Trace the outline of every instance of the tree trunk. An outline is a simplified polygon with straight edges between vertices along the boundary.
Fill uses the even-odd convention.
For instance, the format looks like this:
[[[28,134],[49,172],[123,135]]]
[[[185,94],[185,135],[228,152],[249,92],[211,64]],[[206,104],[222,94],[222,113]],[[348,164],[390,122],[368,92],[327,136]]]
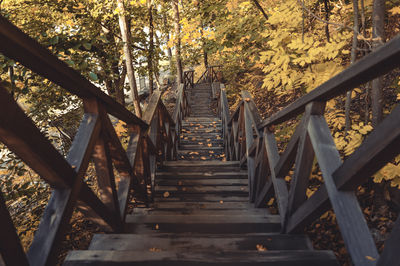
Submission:
[[[167,53],[169,61],[170,72],[172,73],[173,68],[172,51],[169,45],[168,46]],[[164,25],[167,30],[168,25],[167,27],[167,15],[165,15],[164,18]],[[167,44],[168,44],[170,40],[170,38],[169,29],[166,36]]]
[[[383,44],[384,40],[384,29],[385,7],[385,0],[374,0],[373,8],[372,21],[373,27],[372,25],[373,48],[375,50],[381,45]],[[382,97],[383,77],[380,77],[372,81],[371,94],[372,116],[372,124],[374,128],[379,124],[382,119]]]
[[[268,20],[268,16],[265,12],[264,10],[257,0],[253,0],[253,2],[263,15],[265,18],[266,19]]]
[[[358,0],[353,0],[353,18],[354,22],[353,29],[353,35],[351,53],[351,59],[350,64],[354,64],[356,60],[356,56],[358,43],[357,34],[359,29],[358,8]],[[350,129],[351,125],[350,115],[351,101],[351,97],[352,91],[348,91],[346,95],[345,110],[345,130],[346,134]]]
[[[175,43],[176,59],[177,79],[177,83],[178,85],[182,83],[183,74],[181,58],[181,44],[180,29],[180,25],[179,4],[179,0],[173,0],[172,4],[173,4],[175,18],[174,22],[175,30]]]
[[[330,11],[329,4],[328,0],[324,0],[325,16],[325,20],[328,21],[329,21],[329,13]],[[330,37],[329,26],[326,22],[325,27],[325,31],[328,43],[329,41],[330,43]]]
[[[134,70],[132,62],[132,57],[130,49],[130,34],[127,29],[127,25],[125,16],[125,12],[123,0],[117,0],[119,11],[120,9],[119,16],[119,24],[121,32],[123,43],[124,58],[125,58],[127,73],[130,87],[132,95],[132,99],[134,106],[136,115],[141,118],[142,114],[140,106],[140,102],[138,94],[137,87]]]
[[[149,25],[149,42],[148,61],[148,65],[149,85],[149,90],[150,96],[153,92],[153,85],[154,81],[153,74],[153,64],[154,44],[154,33],[153,16],[152,11],[153,13],[153,5],[152,0],[148,0],[147,3],[148,7]]]

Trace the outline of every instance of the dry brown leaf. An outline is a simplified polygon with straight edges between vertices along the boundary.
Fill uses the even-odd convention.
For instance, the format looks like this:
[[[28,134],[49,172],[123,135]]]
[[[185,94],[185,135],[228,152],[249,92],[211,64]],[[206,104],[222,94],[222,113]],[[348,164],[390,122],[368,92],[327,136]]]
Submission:
[[[212,144],[210,143],[206,145],[209,147],[212,147]]]
[[[206,160],[207,158],[203,156],[201,156],[200,159],[202,160]]]
[[[152,252],[160,252],[161,250],[161,249],[153,247],[154,248],[150,248],[149,251]]]
[[[223,200],[220,200],[220,204],[223,204],[224,203]]]
[[[258,251],[267,251],[267,248],[264,246],[260,244],[257,244],[256,247]]]
[[[159,230],[159,225],[157,223],[155,226],[156,231],[157,230]]]
[[[375,261],[376,259],[370,256],[366,256],[367,259],[371,261]]]
[[[170,196],[170,193],[167,191],[163,193],[163,197],[166,198]]]

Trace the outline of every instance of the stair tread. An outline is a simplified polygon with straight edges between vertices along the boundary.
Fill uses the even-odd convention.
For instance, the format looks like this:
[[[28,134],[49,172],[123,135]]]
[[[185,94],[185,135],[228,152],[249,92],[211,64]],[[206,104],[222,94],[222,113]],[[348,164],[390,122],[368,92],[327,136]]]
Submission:
[[[237,252],[233,251],[229,252],[200,252],[148,251],[120,251],[88,250],[86,251],[73,251],[69,253],[64,264],[68,266],[77,265],[131,265],[135,263],[134,265],[159,265],[163,266],[170,265],[259,265],[281,265],[279,266],[289,265],[294,266],[305,265],[310,266],[314,265],[323,266],[338,265],[333,252],[329,251],[294,250],[290,251],[245,251]]]
[[[220,252],[227,251],[257,250],[257,245],[261,245],[268,250],[313,250],[310,240],[304,235],[289,235],[270,233],[260,233],[239,235],[221,234],[175,234],[161,233],[156,235],[118,234],[95,234],[89,247],[89,250],[133,250],[138,251],[140,250],[147,251],[152,248],[171,251],[173,250],[180,251],[202,250],[204,253],[207,249]]]

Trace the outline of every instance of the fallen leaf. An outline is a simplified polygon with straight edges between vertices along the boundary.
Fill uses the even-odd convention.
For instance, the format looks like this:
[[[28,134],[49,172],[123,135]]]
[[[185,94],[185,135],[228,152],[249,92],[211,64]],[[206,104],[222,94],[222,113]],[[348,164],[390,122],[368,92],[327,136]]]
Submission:
[[[223,200],[220,200],[220,204],[223,204],[224,203]]]
[[[159,230],[159,225],[157,223],[155,226],[156,231],[157,230]]]
[[[257,244],[256,247],[258,251],[267,251],[267,248],[264,246],[260,244]]]
[[[212,144],[210,143],[206,145],[209,147],[212,147]]]
[[[200,159],[202,160],[206,160],[207,158],[203,156],[201,156]]]
[[[247,102],[251,101],[250,100],[250,98],[247,97],[243,99],[246,101]]]
[[[371,261],[375,261],[376,259],[370,256],[366,256],[367,259]]]
[[[153,247],[154,248],[150,248],[149,251],[152,252],[160,252],[161,250],[161,249]]]
[[[170,196],[170,193],[167,191],[163,193],[163,197],[166,198]]]

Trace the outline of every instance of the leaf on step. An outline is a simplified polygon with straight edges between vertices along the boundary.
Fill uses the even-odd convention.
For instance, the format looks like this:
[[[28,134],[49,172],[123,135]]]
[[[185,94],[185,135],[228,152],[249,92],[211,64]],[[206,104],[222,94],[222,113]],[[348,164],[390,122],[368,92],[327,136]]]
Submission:
[[[152,252],[160,252],[161,250],[161,249],[153,247],[154,248],[150,248],[149,251]]]
[[[195,139],[196,141],[196,137],[192,137],[193,142]]]
[[[212,144],[210,143],[206,145],[209,147],[212,147]]]
[[[163,197],[166,198],[170,196],[170,193],[167,191],[163,193]]]
[[[223,204],[224,203],[223,200],[220,200],[220,204]]]
[[[211,142],[211,139],[207,139],[207,142]]]
[[[201,156],[200,159],[202,160],[206,160],[207,158],[203,156]]]
[[[186,191],[188,189],[184,187],[183,186],[182,191]]]
[[[198,142],[199,145],[203,145],[203,142]]]
[[[366,256],[367,259],[371,261],[375,261],[376,259],[370,256]]]
[[[199,155],[199,153],[197,152],[190,152],[189,155]]]
[[[159,225],[157,223],[155,226],[156,231],[157,230],[159,230]]]
[[[182,186],[181,185],[184,183],[182,181],[178,181],[178,185]]]
[[[260,244],[257,244],[256,247],[258,251],[267,251],[267,248],[264,246]]]
[[[243,99],[247,102],[251,101],[250,100],[250,98],[249,99],[248,97]]]
[[[209,151],[210,154],[214,154],[214,151]]]

